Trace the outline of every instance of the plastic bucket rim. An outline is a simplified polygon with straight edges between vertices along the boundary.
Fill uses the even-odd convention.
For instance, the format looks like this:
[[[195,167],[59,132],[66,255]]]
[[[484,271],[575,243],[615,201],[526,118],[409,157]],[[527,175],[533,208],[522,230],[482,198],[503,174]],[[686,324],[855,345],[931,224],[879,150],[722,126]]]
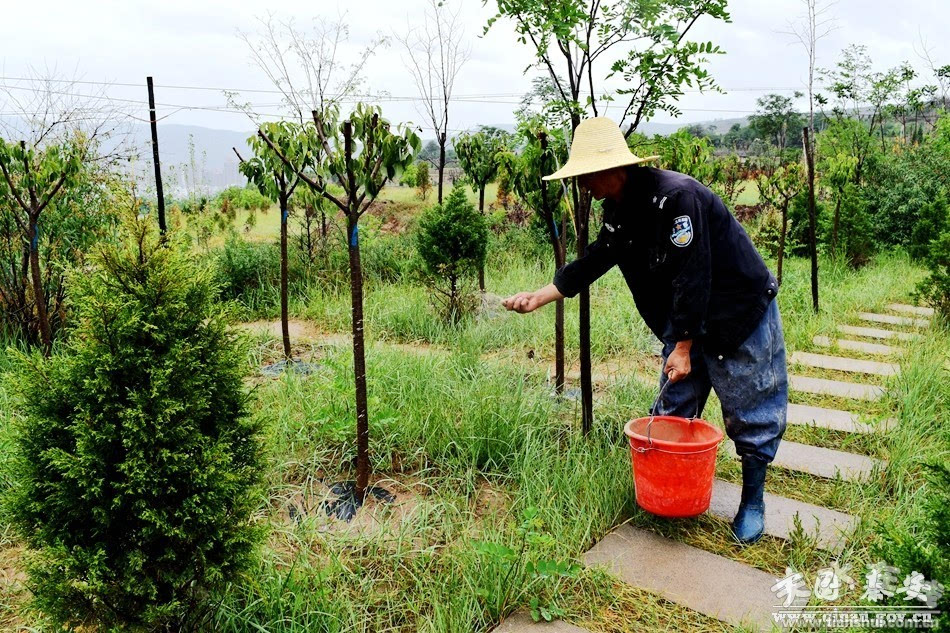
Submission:
[[[719,445],[724,440],[724,435],[721,429],[700,418],[691,419],[675,416],[648,416],[629,420],[624,427],[624,433],[631,441],[636,440],[646,445],[651,444],[660,448],[675,449],[670,452],[683,452],[674,450],[678,448],[685,449],[710,449]],[[636,422],[642,420],[648,420],[652,417],[655,420],[667,420],[686,421],[690,424],[701,423],[716,432],[716,439],[697,442],[676,442],[650,437],[634,432],[631,427]]]

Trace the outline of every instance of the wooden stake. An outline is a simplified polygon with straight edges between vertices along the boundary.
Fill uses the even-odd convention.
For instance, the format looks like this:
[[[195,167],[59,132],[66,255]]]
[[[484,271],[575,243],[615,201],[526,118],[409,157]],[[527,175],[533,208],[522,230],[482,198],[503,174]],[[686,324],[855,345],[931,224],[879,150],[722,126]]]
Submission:
[[[148,95],[150,114],[150,121],[153,159],[156,185],[158,216],[158,221],[161,235],[165,235],[167,228],[165,214],[165,207],[160,165],[156,115],[154,93],[153,78],[148,75],[147,80]]]

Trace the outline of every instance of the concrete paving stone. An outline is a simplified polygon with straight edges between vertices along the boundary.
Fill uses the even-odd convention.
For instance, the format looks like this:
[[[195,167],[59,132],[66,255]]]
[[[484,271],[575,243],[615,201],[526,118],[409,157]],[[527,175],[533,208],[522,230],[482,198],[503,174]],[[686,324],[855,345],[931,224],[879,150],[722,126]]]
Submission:
[[[808,426],[815,426],[840,431],[858,433],[882,432],[895,428],[898,423],[896,419],[890,418],[881,421],[876,424],[869,424],[861,421],[860,416],[851,412],[797,404],[788,404],[787,423]]]
[[[867,456],[794,442],[787,440],[781,440],[772,465],[786,469],[802,472],[829,479],[834,479],[838,476],[847,481],[866,481],[877,466],[885,466],[887,462]],[[727,439],[723,444],[726,451],[734,457],[738,457],[734,443]]]
[[[900,364],[868,360],[864,360],[796,351],[791,354],[789,358],[792,363],[813,367],[848,372],[890,376],[900,372]]]
[[[765,534],[787,540],[794,531],[794,518],[797,513],[804,533],[816,537],[818,547],[834,552],[840,551],[844,546],[848,537],[856,527],[859,519],[845,513],[766,492],[763,497],[765,504]],[[741,499],[741,486],[716,478],[713,485],[713,493],[708,513],[731,523],[738,509]]]
[[[771,588],[780,580],[768,573],[750,566],[629,525],[622,525],[608,535],[584,555],[584,563],[589,566],[602,566],[628,584],[658,595],[668,600],[734,625],[746,625],[760,631],[772,631],[774,621],[772,614],[783,601]],[[807,597],[796,599],[792,607],[801,607],[807,602]]]
[[[930,321],[927,319],[893,315],[862,312],[857,315],[863,320],[871,322],[895,325],[906,325],[918,327],[926,327],[930,325]]]
[[[911,341],[917,338],[915,334],[907,332],[900,332],[876,328],[843,325],[839,325],[838,330],[843,333],[858,336],[883,339],[892,339],[904,341]]]
[[[878,386],[817,378],[789,375],[788,379],[790,388],[795,391],[863,400],[879,400],[884,393],[884,389]]]
[[[923,307],[897,303],[893,303],[886,305],[888,310],[925,317],[930,317],[934,315],[934,309],[929,307]]]
[[[491,633],[590,633],[585,629],[563,621],[543,622],[534,622],[529,613],[523,611],[513,614],[501,622]]]
[[[886,355],[897,355],[902,351],[901,348],[889,345],[844,339],[840,339],[834,340],[829,337],[823,336],[813,336],[813,343],[818,346],[831,348],[835,347],[841,350],[855,351],[869,354]]]

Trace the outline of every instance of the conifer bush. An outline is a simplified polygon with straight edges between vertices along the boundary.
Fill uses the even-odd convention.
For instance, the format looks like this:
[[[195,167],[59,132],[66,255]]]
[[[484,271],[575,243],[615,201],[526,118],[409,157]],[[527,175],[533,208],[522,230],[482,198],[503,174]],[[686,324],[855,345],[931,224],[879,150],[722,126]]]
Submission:
[[[36,606],[60,626],[126,631],[191,631],[206,625],[213,596],[252,562],[262,531],[252,516],[259,504],[263,461],[260,424],[249,415],[243,381],[244,352],[218,311],[208,270],[196,266],[176,244],[161,245],[155,230],[132,219],[120,244],[104,246],[95,257],[93,268],[73,274],[73,316],[68,338],[50,359],[22,356],[17,376],[18,412],[12,489],[4,500],[9,518],[28,548],[27,568]]]
[[[456,323],[473,310],[477,302],[472,282],[485,261],[489,232],[486,218],[467,200],[463,186],[457,185],[452,190],[443,203],[435,205],[424,213],[419,222],[419,230],[416,241],[419,254],[424,264],[426,275],[447,321]]]

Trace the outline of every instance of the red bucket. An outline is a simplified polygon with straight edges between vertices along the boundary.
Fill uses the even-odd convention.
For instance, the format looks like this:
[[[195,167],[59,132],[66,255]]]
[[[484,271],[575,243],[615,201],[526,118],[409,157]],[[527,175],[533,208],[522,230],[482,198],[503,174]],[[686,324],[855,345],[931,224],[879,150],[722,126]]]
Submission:
[[[653,416],[630,420],[625,426],[624,431],[630,443],[636,499],[639,506],[650,513],[665,517],[691,517],[704,513],[710,505],[718,445],[723,438],[723,431],[701,419],[692,419],[670,416]]]

